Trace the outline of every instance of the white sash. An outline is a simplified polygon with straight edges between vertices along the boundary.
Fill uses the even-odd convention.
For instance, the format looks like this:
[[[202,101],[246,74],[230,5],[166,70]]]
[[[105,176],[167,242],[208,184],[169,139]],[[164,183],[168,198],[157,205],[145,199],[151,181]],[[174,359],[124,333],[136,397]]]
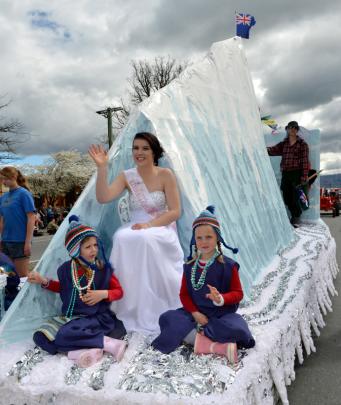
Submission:
[[[132,168],[125,171],[124,172],[126,178],[132,193],[139,204],[145,211],[148,214],[155,218],[165,211],[159,209],[155,204],[155,203],[151,197],[151,195],[136,168]]]

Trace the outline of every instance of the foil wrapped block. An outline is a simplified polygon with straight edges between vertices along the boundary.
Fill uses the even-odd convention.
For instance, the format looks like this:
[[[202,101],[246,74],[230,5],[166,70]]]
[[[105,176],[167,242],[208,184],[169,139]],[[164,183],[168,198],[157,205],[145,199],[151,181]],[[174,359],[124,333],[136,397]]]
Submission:
[[[26,376],[30,374],[35,365],[43,361],[44,360],[44,356],[43,352],[40,348],[36,346],[33,350],[31,349],[27,350],[24,354],[22,358],[12,366],[7,375],[16,377],[19,382]]]
[[[131,361],[130,365],[125,371],[117,387],[122,390],[149,393],[155,393],[160,392],[168,394],[176,394],[188,397],[194,397],[216,393],[222,393],[233,383],[237,373],[243,366],[241,360],[236,370],[228,367],[226,358],[212,355],[195,355],[189,346],[181,346],[174,352],[170,354],[163,354],[150,347],[146,348],[138,353]],[[242,352],[239,357],[242,358]]]
[[[104,378],[105,374],[109,369],[111,365],[115,362],[113,356],[109,355],[104,358],[104,359],[101,363],[98,369],[97,369],[91,374],[88,382],[88,386],[97,391],[98,390],[102,389],[104,386]]]
[[[76,385],[80,379],[84,370],[85,369],[78,366],[79,365],[74,364],[66,374],[64,378],[65,383],[68,385]]]

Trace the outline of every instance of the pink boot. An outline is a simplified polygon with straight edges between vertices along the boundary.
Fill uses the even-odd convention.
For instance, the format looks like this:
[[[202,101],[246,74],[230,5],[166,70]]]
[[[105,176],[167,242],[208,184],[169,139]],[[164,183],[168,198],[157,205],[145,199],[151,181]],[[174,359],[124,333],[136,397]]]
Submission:
[[[85,349],[70,351],[68,353],[68,359],[73,360],[79,367],[86,368],[91,366],[98,362],[102,358],[103,354],[103,349],[97,348],[94,348],[90,349]]]
[[[112,338],[108,337],[109,336],[104,336],[104,345],[103,350],[112,354],[116,361],[120,362],[123,357],[127,344],[125,341]]]
[[[208,338],[204,335],[197,333],[194,346],[194,353],[199,354],[216,354],[221,355],[226,357],[231,365],[234,365],[238,363],[238,356],[237,347],[236,343],[222,343],[214,342]]]

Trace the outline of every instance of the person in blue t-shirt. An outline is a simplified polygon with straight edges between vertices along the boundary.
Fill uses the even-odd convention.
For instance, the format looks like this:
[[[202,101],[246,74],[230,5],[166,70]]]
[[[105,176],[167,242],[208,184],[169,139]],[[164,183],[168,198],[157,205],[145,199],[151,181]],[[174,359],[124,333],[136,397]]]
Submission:
[[[3,184],[10,189],[0,199],[0,215],[1,249],[5,255],[11,258],[14,263],[16,271],[20,277],[24,277],[28,275],[29,265],[29,259],[31,252],[31,246],[35,221],[35,207],[33,198],[28,188],[26,179],[17,168],[8,166],[0,169],[0,176]]]

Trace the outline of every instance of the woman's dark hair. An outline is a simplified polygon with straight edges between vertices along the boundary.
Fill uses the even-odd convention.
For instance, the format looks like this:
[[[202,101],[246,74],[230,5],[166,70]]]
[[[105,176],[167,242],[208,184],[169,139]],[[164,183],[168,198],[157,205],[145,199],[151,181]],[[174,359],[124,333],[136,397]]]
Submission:
[[[165,152],[156,136],[150,133],[146,132],[140,132],[135,135],[133,142],[133,144],[136,139],[142,139],[148,142],[149,145],[152,150],[153,153],[154,163],[157,167],[158,165],[158,160],[163,156]]]

